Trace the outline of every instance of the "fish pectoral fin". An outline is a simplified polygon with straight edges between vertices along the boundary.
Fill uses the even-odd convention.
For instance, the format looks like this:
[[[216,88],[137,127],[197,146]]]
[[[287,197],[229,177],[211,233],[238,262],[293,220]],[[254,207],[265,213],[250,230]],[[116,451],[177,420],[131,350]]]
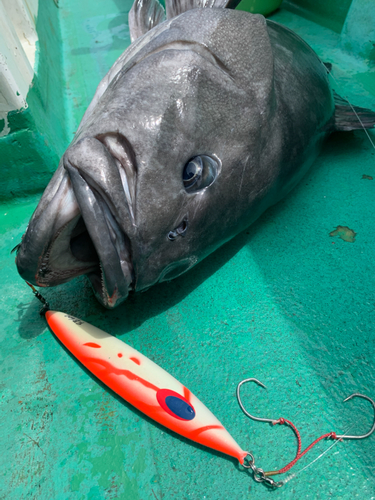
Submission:
[[[375,112],[369,109],[364,108],[352,105],[349,101],[341,97],[334,91],[335,113],[334,117],[335,121],[335,130],[340,131],[347,131],[369,129],[375,127]]]
[[[130,33],[131,41],[132,42],[152,29],[152,28],[166,20],[164,8],[157,0],[135,0],[128,16],[129,29]]]
[[[171,19],[189,10],[200,8],[226,8],[235,9],[241,0],[165,0],[166,11],[167,15],[167,19]]]

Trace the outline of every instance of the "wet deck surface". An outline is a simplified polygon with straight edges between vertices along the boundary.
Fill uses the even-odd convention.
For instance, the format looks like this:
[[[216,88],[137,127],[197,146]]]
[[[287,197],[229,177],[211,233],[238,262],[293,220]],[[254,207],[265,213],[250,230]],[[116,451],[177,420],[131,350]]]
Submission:
[[[82,318],[122,339],[170,372],[205,403],[244,448],[252,452],[258,464],[266,470],[281,468],[295,456],[296,442],[291,429],[249,421],[240,411],[235,398],[235,387],[242,378],[257,377],[268,386],[268,391],[251,384],[243,389],[244,402],[257,416],[290,418],[300,429],[304,446],[328,431],[359,433],[369,430],[373,419],[372,405],[357,399],[343,405],[342,399],[356,391],[375,397],[375,275],[373,268],[375,257],[374,205],[375,193],[375,150],[362,132],[333,135],[313,168],[293,193],[261,217],[257,223],[184,276],[129,299],[125,305],[111,312],[99,307],[85,278],[44,292],[52,307]],[[93,379],[57,342],[38,313],[39,305],[17,273],[9,252],[19,241],[39,197],[31,197],[1,206],[1,305],[3,325],[1,331],[1,462],[0,498],[81,499],[193,499],[268,498],[274,493],[256,483],[232,460],[179,437],[146,418]],[[66,79],[71,98],[67,111],[73,132],[100,79],[128,42],[124,2],[96,2],[64,0],[60,3]],[[362,442],[339,442],[331,451],[275,493],[281,499],[375,499],[374,436]],[[340,94],[347,94],[354,103],[375,108],[375,88],[364,63],[341,50],[338,35],[283,10],[273,18],[291,26],[313,46],[323,60],[333,61]],[[333,442],[322,441],[295,468],[296,473],[329,447]],[[343,225],[357,233],[353,243],[328,234]]]

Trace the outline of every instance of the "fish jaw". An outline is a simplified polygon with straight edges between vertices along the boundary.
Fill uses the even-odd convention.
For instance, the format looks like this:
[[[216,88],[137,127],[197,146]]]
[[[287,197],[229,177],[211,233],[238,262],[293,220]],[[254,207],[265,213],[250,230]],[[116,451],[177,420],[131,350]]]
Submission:
[[[105,146],[98,139],[86,138],[69,148],[65,154],[58,170],[46,190],[30,222],[17,253],[16,263],[20,276],[34,285],[45,287],[54,286],[67,282],[80,275],[86,274],[91,282],[95,294],[100,303],[107,308],[113,308],[126,299],[133,286],[133,267],[131,257],[131,246],[128,234],[134,233],[130,208],[123,202],[119,211],[105,195],[106,181],[119,188],[111,190],[115,201],[117,196],[126,199],[121,178],[113,159]],[[129,228],[126,233],[123,229],[124,219],[119,225],[118,221],[122,214]]]
[[[72,235],[80,217],[80,211],[68,175],[60,167],[49,185],[32,217],[17,253],[16,262],[18,271],[22,278],[35,285],[44,287],[51,286],[66,282],[73,278],[90,270],[96,266],[95,259],[91,259],[84,261],[76,260],[70,250],[70,243]]]

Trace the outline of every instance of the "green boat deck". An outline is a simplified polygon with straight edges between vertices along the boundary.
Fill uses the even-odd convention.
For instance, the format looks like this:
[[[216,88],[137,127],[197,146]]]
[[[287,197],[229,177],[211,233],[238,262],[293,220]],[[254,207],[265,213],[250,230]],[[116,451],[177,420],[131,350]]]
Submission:
[[[300,430],[304,447],[326,432],[359,434],[369,431],[375,415],[369,402],[356,398],[344,404],[343,399],[356,391],[375,398],[375,241],[374,218],[375,182],[375,149],[363,131],[332,135],[309,174],[287,198],[266,212],[255,224],[179,279],[134,296],[113,312],[101,308],[84,277],[62,286],[42,290],[52,308],[80,317],[135,347],[182,382],[214,413],[242,447],[252,452],[257,465],[268,471],[281,468],[295,457],[297,443],[291,428],[250,421],[241,411],[234,396],[238,381],[255,376],[267,386],[267,390],[250,383],[243,388],[243,401],[248,410],[261,417],[290,419]],[[144,416],[94,379],[58,343],[38,313],[40,305],[17,273],[10,250],[19,242],[42,191],[54,171],[102,77],[130,42],[126,16],[131,6],[130,0],[61,1],[40,0],[38,23],[39,44],[38,63],[27,110],[9,117],[11,133],[0,139],[2,178],[0,182],[1,208],[1,359],[1,463],[0,499],[70,499],[181,500],[212,499],[375,499],[375,435],[363,441],[338,441],[334,447],[306,470],[301,470],[334,443],[324,439],[291,470],[297,475],[275,492],[256,482],[235,460],[181,438]],[[288,2],[270,18],[291,27],[314,48],[322,60],[333,63],[333,88],[354,103],[375,109],[375,7],[371,0],[316,2],[318,13],[309,15],[311,1]],[[345,241],[348,230],[329,236],[340,225],[356,232],[354,241]],[[341,5],[336,18],[333,7]],[[375,143],[375,132],[368,135]]]

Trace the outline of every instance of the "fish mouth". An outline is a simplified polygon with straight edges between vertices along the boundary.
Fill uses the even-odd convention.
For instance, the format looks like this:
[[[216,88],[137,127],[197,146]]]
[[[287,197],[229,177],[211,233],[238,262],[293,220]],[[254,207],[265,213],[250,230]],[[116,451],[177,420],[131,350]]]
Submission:
[[[97,218],[101,217],[100,231],[87,228],[84,216],[80,215],[72,232],[70,240],[70,253],[80,262],[89,262],[89,266],[79,274],[86,274],[92,285],[96,298],[107,308],[113,308],[126,299],[134,284],[134,273],[131,255],[131,246],[130,239],[122,230],[100,194],[93,191],[93,195],[98,202],[94,213]]]
[[[36,211],[23,238],[16,260],[19,273],[26,280],[38,286],[53,286],[67,282],[80,275],[86,274],[90,281],[96,297],[104,307],[113,308],[126,299],[130,291],[134,289],[134,269],[132,257],[132,246],[129,234],[133,232],[134,226],[128,223],[129,231],[125,230],[121,210],[117,210],[116,202],[122,193],[122,204],[127,198],[124,193],[121,177],[115,162],[107,148],[99,141],[93,138],[84,140],[83,149],[81,144],[78,152],[84,154],[65,154],[60,172],[59,186],[46,202],[42,197],[41,203],[43,210]],[[85,168],[85,152],[94,150],[101,172],[106,171],[108,175],[102,177],[116,186],[117,196],[111,193],[95,174],[95,170]],[[127,208],[127,220],[131,220],[132,209]],[[93,160],[92,155],[87,158],[87,163]]]

